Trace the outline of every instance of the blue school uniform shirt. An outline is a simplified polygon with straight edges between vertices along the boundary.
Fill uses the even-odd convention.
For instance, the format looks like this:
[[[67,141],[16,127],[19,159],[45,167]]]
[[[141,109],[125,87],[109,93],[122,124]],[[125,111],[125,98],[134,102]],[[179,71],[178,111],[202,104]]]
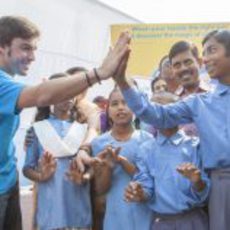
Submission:
[[[110,188],[106,195],[106,210],[104,220],[104,230],[149,230],[151,225],[152,219],[152,211],[148,208],[146,204],[136,203],[127,203],[124,199],[124,195],[125,189],[130,181],[132,180],[132,176],[125,172],[121,165],[117,164],[114,169],[112,176],[112,183]],[[151,135],[146,132],[135,130],[130,139],[124,142],[118,141],[112,137],[110,131],[98,137],[92,141],[92,151],[94,156],[101,152],[107,145],[111,145],[114,147],[121,147],[121,150],[119,154],[127,158],[130,163],[136,165],[137,155],[140,150],[140,145],[146,141],[153,138]]]
[[[176,214],[181,213],[184,211],[190,210],[196,207],[203,206],[208,196],[210,188],[210,182],[206,175],[202,172],[202,179],[206,182],[206,186],[203,191],[199,192],[195,189],[189,179],[186,178],[177,172],[176,168],[181,164],[187,162],[191,162],[199,168],[201,168],[201,159],[197,152],[199,140],[185,135],[184,131],[179,131],[170,137],[166,137],[158,132],[156,139],[149,141],[144,144],[141,149],[140,159],[138,165],[139,172],[135,174],[134,180],[140,182],[147,196],[149,201],[148,203],[150,208],[155,212],[162,214]],[[143,151],[147,154],[142,154]]]
[[[22,84],[15,82],[12,77],[5,72],[0,69],[0,195],[7,192],[16,184],[17,178],[16,160],[15,153],[15,147],[13,143],[13,139],[19,125],[19,110],[17,110],[17,102],[21,92],[25,86]]]
[[[175,127],[176,125],[190,123],[194,122],[198,129],[200,140],[200,149],[204,166],[207,169],[213,169],[217,168],[230,167],[230,150],[229,146],[230,140],[230,86],[218,83],[217,87],[211,92],[192,95],[176,103],[167,105],[161,105],[154,103],[148,101],[145,96],[130,88],[130,89],[123,90],[123,94],[129,106],[140,119],[159,128]]]
[[[62,158],[57,158],[57,167],[54,176],[45,182],[38,183],[37,190],[37,197],[36,220],[40,230],[44,230],[57,229],[67,227],[86,228],[91,226],[91,214],[90,191],[89,183],[80,186],[72,182],[65,176],[69,168],[70,161],[73,157],[64,157]],[[44,151],[35,134],[33,142],[28,148],[27,150],[24,168],[29,168],[36,169],[38,165],[38,162]],[[48,120],[61,138],[65,137],[72,123],[68,121],[62,121],[51,115]]]

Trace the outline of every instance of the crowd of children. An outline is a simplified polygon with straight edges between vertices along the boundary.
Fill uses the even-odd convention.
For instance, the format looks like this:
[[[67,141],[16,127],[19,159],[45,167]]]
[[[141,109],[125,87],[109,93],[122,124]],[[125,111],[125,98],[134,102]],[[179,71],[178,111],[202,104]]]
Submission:
[[[25,146],[26,157],[23,171],[24,175],[35,183],[36,197],[34,228],[41,230],[174,230],[227,230],[230,225],[230,198],[230,147],[230,31],[218,30],[208,33],[203,40],[203,58],[200,58],[197,46],[186,41],[180,41],[173,44],[168,54],[160,61],[159,74],[151,83],[152,95],[150,101],[145,93],[139,91],[137,86],[127,79],[125,74],[130,52],[129,45],[131,38],[128,32],[122,33],[115,46],[109,53],[100,67],[91,71],[76,67],[64,73],[54,75],[47,81],[38,86],[28,87],[15,82],[9,77],[18,74],[26,75],[29,63],[34,59],[33,53],[36,48],[34,39],[40,36],[36,26],[25,19],[9,16],[0,19],[0,45],[0,132],[6,131],[5,140],[2,145],[0,188],[0,230],[22,230],[18,193],[18,182],[14,156],[14,148],[11,142],[18,125],[20,111],[26,107],[37,106],[37,114],[34,122],[26,137]],[[107,100],[100,97],[96,98],[94,104],[85,99],[86,89],[96,82],[100,82],[112,76],[116,84]],[[213,87],[202,83],[198,73],[203,64],[206,68],[208,75],[219,82]],[[140,122],[136,128],[134,119]],[[9,35],[9,27],[14,33]],[[15,56],[16,61],[10,56]]]

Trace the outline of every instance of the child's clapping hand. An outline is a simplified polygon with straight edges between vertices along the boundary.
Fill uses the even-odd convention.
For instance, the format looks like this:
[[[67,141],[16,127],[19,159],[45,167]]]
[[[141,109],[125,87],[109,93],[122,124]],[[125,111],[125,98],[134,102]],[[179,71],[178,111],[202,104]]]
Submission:
[[[125,200],[128,202],[138,202],[145,201],[146,199],[146,197],[143,189],[140,183],[136,182],[130,182],[125,190]]]
[[[116,148],[114,148],[111,146],[107,146],[103,151],[98,154],[96,158],[98,159],[98,163],[104,165],[102,164],[106,164],[112,168],[114,167],[115,163],[119,162],[120,158],[119,153],[121,149],[120,147]]]
[[[182,164],[177,167],[177,171],[182,175],[185,177],[187,177],[191,182],[196,183],[200,181],[201,179],[201,173],[200,171],[194,164],[190,163],[184,163]]]
[[[201,177],[201,173],[200,169],[197,168],[194,164],[190,163],[183,163],[177,167],[177,171],[182,175],[187,178],[193,183],[195,188],[199,191],[202,191],[206,186],[205,182],[203,181]]]
[[[39,182],[44,182],[50,179],[54,174],[56,170],[57,163],[52,154],[47,151],[45,151],[43,155],[41,157],[39,161]]]
[[[86,182],[90,180],[93,176],[93,171],[90,166],[85,172],[83,172],[81,171],[78,166],[76,161],[74,160],[73,159],[70,163],[69,169],[68,172],[66,172],[68,179],[75,183],[79,185],[81,185]]]

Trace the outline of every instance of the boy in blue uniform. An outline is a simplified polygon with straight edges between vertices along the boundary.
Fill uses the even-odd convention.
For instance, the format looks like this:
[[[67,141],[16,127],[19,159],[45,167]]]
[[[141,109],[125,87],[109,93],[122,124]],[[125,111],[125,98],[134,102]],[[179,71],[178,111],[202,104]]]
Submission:
[[[209,73],[210,77],[218,79],[217,87],[211,92],[193,95],[176,103],[164,106],[154,103],[150,104],[145,97],[131,88],[123,76],[125,66],[117,74],[117,82],[122,89],[125,98],[129,106],[139,118],[159,128],[166,128],[175,127],[176,125],[194,122],[198,129],[200,137],[200,150],[204,168],[210,172],[212,181],[212,185],[209,204],[210,228],[214,230],[227,230],[230,225],[230,203],[228,198],[230,189],[229,184],[230,150],[229,146],[230,140],[230,61],[230,31],[223,30],[210,32],[205,38],[203,42],[203,60]]]
[[[128,201],[147,201],[150,208],[154,214],[154,220],[152,226],[153,230],[158,230],[162,229],[169,230],[173,229],[178,230],[188,229],[189,230],[208,230],[208,218],[206,214],[201,208],[207,199],[209,192],[209,180],[205,174],[201,172],[201,159],[198,152],[199,142],[198,138],[192,138],[188,136],[181,130],[179,131],[178,127],[173,128],[165,129],[158,131],[156,138],[144,143],[141,147],[141,152],[138,167],[138,172],[134,178],[134,182],[130,183],[126,190],[125,196]],[[169,100],[169,96],[161,95],[161,102]],[[153,101],[158,102],[156,98]]]

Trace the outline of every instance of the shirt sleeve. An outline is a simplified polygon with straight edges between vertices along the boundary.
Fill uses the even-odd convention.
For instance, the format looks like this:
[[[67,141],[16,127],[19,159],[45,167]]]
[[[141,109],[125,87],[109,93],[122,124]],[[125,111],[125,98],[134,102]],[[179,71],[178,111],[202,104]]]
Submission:
[[[133,180],[140,183],[144,191],[145,195],[148,200],[153,199],[154,195],[154,179],[149,173],[148,167],[147,164],[147,159],[140,155],[142,154],[140,152],[139,158],[137,161],[137,169],[138,169],[136,174],[134,175]],[[144,149],[143,147],[142,149]]]
[[[17,108],[17,102],[21,92],[24,89],[25,85],[14,81],[13,79],[9,79],[4,77],[0,77],[0,114],[8,114],[12,115],[13,114],[17,114],[20,112]]]
[[[189,202],[191,206],[198,205],[202,205],[207,201],[210,191],[210,180],[208,177],[208,176],[203,169],[202,162],[201,154],[199,150],[199,142],[198,138],[195,138],[192,143],[194,152],[193,151],[191,155],[192,157],[192,162],[201,172],[201,178],[203,182],[204,182],[206,186],[205,187],[202,191],[197,191],[193,184],[191,182],[190,190],[189,195],[190,193],[190,199],[187,201]]]
[[[201,204],[205,203],[208,199],[208,198],[210,191],[210,180],[203,172],[202,179],[205,183],[206,184],[205,188],[201,191],[197,191],[192,185],[191,189],[191,193],[193,197],[197,202]]]
[[[150,102],[146,97],[146,96],[132,88],[127,89],[122,91],[122,92],[126,101],[128,105],[135,114],[138,117],[145,122],[149,124],[153,125],[157,128],[167,128],[174,127],[180,124],[190,123],[193,122],[193,115],[191,107],[194,103],[193,102],[194,97],[190,97],[180,101],[179,102],[166,105],[162,105],[155,103]]]

